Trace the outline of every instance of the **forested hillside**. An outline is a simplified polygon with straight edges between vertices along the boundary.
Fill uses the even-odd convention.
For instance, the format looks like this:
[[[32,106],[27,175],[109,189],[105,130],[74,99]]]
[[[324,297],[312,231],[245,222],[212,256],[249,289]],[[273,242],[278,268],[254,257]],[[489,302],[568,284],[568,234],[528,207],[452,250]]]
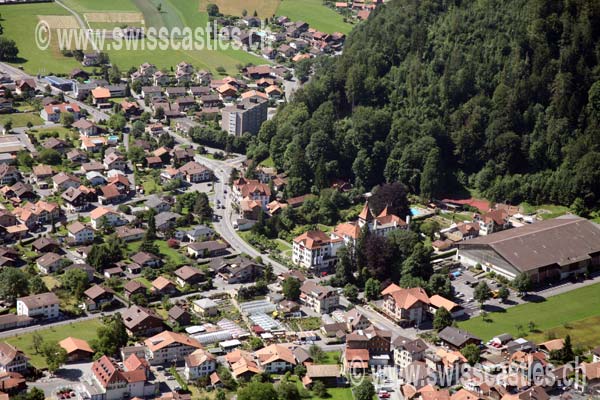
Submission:
[[[351,179],[358,188],[369,190],[374,185],[384,182],[401,181],[413,192],[435,198],[470,188],[495,201],[574,204],[597,210],[600,197],[600,2],[593,0],[501,0],[494,1],[391,0],[351,33],[342,57],[317,61],[315,76],[274,119],[264,124],[256,142],[249,149],[249,155],[257,159],[272,157],[276,166],[290,173],[289,196],[326,186],[335,178]]]

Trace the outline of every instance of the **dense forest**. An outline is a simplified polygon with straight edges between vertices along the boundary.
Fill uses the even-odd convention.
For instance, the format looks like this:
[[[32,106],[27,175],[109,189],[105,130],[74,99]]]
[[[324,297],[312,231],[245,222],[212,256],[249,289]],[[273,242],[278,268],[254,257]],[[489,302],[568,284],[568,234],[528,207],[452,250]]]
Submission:
[[[342,57],[317,59],[312,78],[272,120],[265,123],[248,150],[248,155],[258,161],[271,156],[277,167],[290,173],[288,195],[297,195],[327,187],[335,179],[350,179],[358,190],[367,190],[383,182],[402,182],[414,193],[427,198],[435,198],[471,189],[494,201],[577,204],[579,208],[598,209],[600,204],[600,2],[593,0],[484,0],[477,1],[442,0],[392,0],[376,10],[349,35]]]

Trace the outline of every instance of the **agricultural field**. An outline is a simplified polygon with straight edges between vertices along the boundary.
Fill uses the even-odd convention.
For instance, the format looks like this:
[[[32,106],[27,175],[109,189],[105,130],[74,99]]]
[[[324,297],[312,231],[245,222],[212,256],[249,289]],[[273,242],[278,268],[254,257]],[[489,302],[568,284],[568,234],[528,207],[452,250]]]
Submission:
[[[61,0],[62,3],[71,9],[79,13],[115,11],[123,11],[140,12],[132,0],[104,0],[100,1],[96,0]]]
[[[212,1],[202,0],[202,10],[205,10],[208,3],[214,3],[219,7],[219,11],[223,14],[241,17],[243,14],[243,10],[246,10],[248,15],[253,15],[255,10],[260,18],[270,17],[275,15],[280,4],[280,0],[210,0]]]
[[[102,325],[99,319],[93,319],[86,321],[62,325],[36,331],[42,336],[45,341],[50,342],[58,342],[70,336],[89,341],[96,338],[96,329]],[[33,333],[27,333],[5,339],[6,341],[24,352],[30,359],[31,364],[38,368],[46,368],[46,363],[43,357],[35,352],[33,345]]]
[[[351,23],[344,22],[344,18],[339,14],[333,10],[323,5],[321,0],[282,0],[277,10],[276,14],[286,16],[292,20],[297,21],[305,21],[312,27],[325,32],[330,33],[336,32],[349,33],[353,27]]]
[[[15,65],[22,65],[26,71],[32,74],[56,72],[68,72],[82,64],[71,58],[66,58],[62,56],[55,41],[48,50],[44,52],[37,48],[33,35],[38,21],[38,15],[50,15],[69,16],[68,11],[56,4],[52,3],[39,3],[37,4],[31,4],[13,5],[1,7],[2,19],[2,25],[4,29],[3,37],[14,39],[19,49],[19,56],[20,60]]]
[[[507,309],[503,312],[494,312],[488,313],[486,320],[480,317],[475,318],[459,323],[459,327],[472,333],[487,341],[495,335],[503,333],[510,333],[515,337],[523,335],[540,340],[545,340],[545,334],[550,331],[556,333],[557,337],[568,332],[573,338],[575,343],[585,345],[589,343],[597,343],[600,339],[600,329],[596,328],[593,329],[587,324],[599,320],[600,299],[598,295],[600,284],[595,284],[550,297],[540,302],[533,302],[515,306]],[[531,321],[534,325],[534,329],[528,328]]]
[[[57,40],[53,40],[49,49],[45,51],[38,49],[32,36],[38,21],[38,15],[61,16],[72,18],[65,9],[54,3],[14,5],[2,8],[3,26],[5,30],[4,36],[15,39],[20,50],[19,55],[22,59],[14,65],[22,65],[26,71],[32,74],[47,74],[54,73],[65,74],[76,68],[81,68],[81,64],[72,58],[65,57],[59,52]],[[228,49],[224,50],[214,50],[204,49],[187,51],[176,49],[169,49],[160,52],[160,58],[155,51],[142,50],[140,45],[140,50],[133,51],[119,50],[106,50],[112,62],[124,70],[135,67],[145,62],[151,62],[156,64],[158,68],[170,68],[183,60],[189,62],[200,69],[206,69],[214,72],[217,67],[223,67],[226,74],[236,74],[238,65],[251,63],[256,64],[264,64],[265,60],[241,50]],[[183,4],[162,2],[164,11],[169,9],[173,10],[169,15],[176,12],[175,18],[167,20],[167,24],[181,24],[182,19],[178,15],[186,16],[184,23],[199,26],[207,19],[206,14],[198,11],[195,15],[191,14],[193,10],[197,10],[197,4],[195,0],[182,2]],[[173,4],[178,4],[178,8],[174,8]],[[104,29],[111,25],[103,25]],[[81,0],[70,0],[76,2]]]

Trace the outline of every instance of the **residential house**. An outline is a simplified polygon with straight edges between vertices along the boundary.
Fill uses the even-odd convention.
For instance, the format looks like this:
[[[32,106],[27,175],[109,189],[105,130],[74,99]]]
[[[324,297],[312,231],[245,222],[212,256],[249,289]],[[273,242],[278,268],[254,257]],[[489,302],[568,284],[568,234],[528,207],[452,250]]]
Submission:
[[[135,305],[133,305],[122,313],[122,319],[127,331],[130,336],[149,336],[164,331],[164,324],[162,318],[157,314],[153,310]]]
[[[53,319],[58,317],[60,313],[59,308],[60,300],[53,292],[48,292],[17,298],[17,315],[23,315],[34,318],[41,319]]]
[[[211,268],[217,273],[217,277],[229,284],[240,283],[245,283],[253,281],[262,274],[263,266],[246,257],[239,256],[232,259],[226,259],[222,258],[214,260],[210,263]]]
[[[162,91],[161,87],[157,86],[145,86],[141,88],[141,93],[145,100],[147,97],[150,101],[156,98],[160,98],[162,95]]]
[[[196,350],[202,348],[202,345],[196,340],[184,334],[168,331],[164,331],[145,340],[143,344],[147,347],[146,354],[146,359],[153,365],[170,364],[185,360],[183,359]]]
[[[244,178],[240,178],[234,182],[233,189],[234,198],[237,203],[240,204],[242,200],[249,200],[257,202],[263,210],[267,210],[267,207],[270,201],[271,191],[267,184],[261,183],[257,180],[251,180]]]
[[[0,166],[0,185],[11,185],[15,183],[20,180],[21,176],[19,172],[16,167],[12,166],[2,163]]]
[[[280,344],[272,344],[270,345],[258,350],[254,353],[259,365],[265,372],[273,374],[280,374],[293,369],[297,362],[292,351],[288,346]]]
[[[190,183],[196,183],[210,181],[212,178],[213,174],[211,170],[205,166],[195,161],[190,161],[178,169],[184,176],[186,181]]]
[[[209,376],[215,372],[217,367],[217,362],[215,357],[211,353],[204,349],[198,348],[190,354],[185,357],[184,377],[189,381],[195,380],[202,377]]]
[[[78,188],[81,184],[81,180],[77,177],[67,173],[61,172],[52,177],[54,191],[57,192],[61,192],[61,193],[69,188]]]
[[[218,314],[218,304],[214,301],[210,299],[206,298],[201,298],[201,299],[193,301],[192,305],[193,311],[204,317],[209,316],[214,316]]]
[[[6,342],[0,342],[0,372],[4,373],[8,372],[12,372],[23,373],[27,371],[28,365],[28,359],[23,352],[19,350],[10,344]]]
[[[438,333],[438,337],[442,344],[446,346],[451,349],[459,350],[469,344],[473,344],[478,345],[482,342],[479,338],[466,331],[450,326],[445,328]]]
[[[105,87],[101,87],[99,86],[92,90],[91,92],[93,104],[98,107],[105,107],[111,104],[109,101],[111,97],[111,94],[109,89]]]
[[[137,294],[145,296],[147,291],[146,290],[146,286],[145,286],[141,283],[138,281],[134,280],[130,280],[123,286],[124,294],[127,299],[128,299],[132,298],[130,297]]]
[[[202,241],[210,238],[214,236],[215,234],[214,230],[204,225],[198,225],[188,230],[190,231],[185,232],[185,238],[192,242],[198,241]]]
[[[392,284],[382,291],[383,303],[383,312],[391,318],[403,325],[408,325],[413,324],[420,325],[426,318],[430,302],[427,294],[424,289],[418,287],[412,288],[402,288],[394,284]]]
[[[410,364],[416,361],[423,361],[425,353],[428,348],[427,344],[421,338],[413,339],[409,339],[405,337],[399,336],[392,342],[393,356],[394,364],[398,367],[404,369]]]
[[[115,232],[118,238],[123,240],[125,242],[136,241],[141,239],[144,237],[146,230],[139,228],[133,228],[126,226],[116,227]]]
[[[153,85],[156,86],[164,86],[170,83],[170,77],[165,73],[161,71],[156,71],[153,75]]]
[[[50,150],[54,150],[61,154],[65,154],[69,148],[69,144],[65,141],[61,139],[53,137],[51,137],[47,139],[42,143],[42,148]]]
[[[158,213],[159,213],[171,210],[171,204],[162,197],[158,195],[154,194],[147,197],[144,205],[147,211],[151,209]]]
[[[341,386],[343,380],[341,376],[341,371],[340,366],[336,364],[332,365],[326,364],[308,364],[306,367],[306,374],[302,380],[303,386],[310,390],[316,382],[320,382],[327,388],[333,388]]]
[[[107,170],[114,170],[125,171],[127,168],[127,163],[124,156],[116,152],[112,152],[104,157],[103,164]]]
[[[206,241],[204,242],[196,242],[190,243],[187,247],[187,251],[188,255],[194,258],[206,258],[222,256],[227,254],[228,244],[218,241]]]
[[[78,120],[80,116],[80,109],[78,105],[74,103],[63,103],[59,104],[55,104],[46,106],[41,110],[40,115],[45,121],[52,122],[59,122],[61,114],[65,113],[69,113],[73,116],[74,120]]]
[[[46,237],[40,237],[33,242],[32,243],[32,249],[38,253],[59,252],[61,251],[61,247],[55,239]]]
[[[88,244],[94,242],[94,230],[90,227],[78,221],[76,221],[71,224],[67,226],[68,235],[68,239],[70,243],[77,245]]]
[[[49,178],[53,175],[54,175],[54,171],[52,167],[48,165],[43,164],[39,164],[39,165],[34,166],[32,172],[36,182],[38,185],[43,181]]]
[[[71,162],[71,163],[80,164],[81,164],[88,161],[89,159],[86,153],[82,151],[79,149],[74,149],[66,153],[67,160]]]
[[[156,267],[160,266],[161,262],[160,258],[152,254],[145,252],[139,252],[132,256],[130,260],[142,267]]]
[[[96,190],[90,189],[82,185],[77,188],[72,187],[64,191],[61,195],[63,202],[69,212],[78,212],[85,211],[89,206],[93,202],[97,200]]]
[[[474,214],[474,220],[479,223],[480,228],[479,230],[479,234],[484,236],[489,234],[503,230],[508,228],[512,225],[509,220],[509,216],[507,211],[503,209],[497,209],[481,214]]]
[[[337,261],[336,252],[342,244],[342,239],[333,239],[325,233],[319,230],[312,230],[296,237],[293,241],[293,245],[292,262],[309,270],[318,273],[325,271],[331,270]]]
[[[49,252],[51,253],[46,253],[40,257],[36,260],[36,264],[40,272],[44,274],[50,274],[60,269],[63,264],[63,257],[55,253]]]
[[[173,212],[167,211],[163,211],[155,216],[155,221],[156,229],[163,232],[175,227],[177,219],[181,217],[181,215]]]
[[[369,358],[371,365],[388,365],[390,360],[391,332],[379,329],[371,325],[367,329],[354,331],[346,335],[346,349],[366,349],[369,353]]]
[[[169,309],[168,314],[168,322],[173,325],[186,326],[191,323],[191,317],[190,313],[183,308],[177,305],[175,305]]]
[[[306,280],[301,287],[300,299],[303,304],[311,308],[316,312],[320,314],[331,312],[339,306],[339,294],[334,288],[322,286],[313,281]]]
[[[153,282],[152,280],[150,291],[152,294],[161,296],[166,295],[170,295],[178,293],[177,289],[174,283],[168,279],[162,276],[158,276]]]
[[[70,336],[58,342],[58,345],[66,351],[67,355],[67,360],[70,362],[75,362],[91,360],[95,353],[87,341]]]
[[[430,305],[429,312],[433,315],[442,307],[449,311],[453,318],[458,318],[462,317],[465,313],[465,311],[463,307],[439,295],[434,295],[430,297]]]
[[[203,272],[196,268],[187,265],[181,267],[174,272],[174,274],[176,277],[176,282],[179,286],[183,288],[187,285],[192,286],[199,284],[205,280],[205,276]]]
[[[85,300],[84,302],[87,310],[92,311],[96,310],[100,310],[107,306],[107,305],[111,305],[114,300],[114,291],[110,288],[99,285],[93,285],[84,292]]]
[[[116,363],[105,355],[92,364],[92,372],[89,386],[84,386],[84,390],[88,391],[83,395],[93,400],[118,400],[128,397],[133,398],[141,398],[154,395],[158,388],[156,383],[152,383],[148,382],[149,374],[149,369],[146,363],[140,360],[136,363],[132,363],[138,368],[123,370]],[[128,359],[124,363],[125,369],[132,364]]]
[[[98,133],[98,128],[94,122],[82,118],[76,121],[71,125],[79,131],[80,135],[88,137],[92,136],[96,136]]]
[[[91,153],[100,152],[107,144],[107,139],[101,136],[93,137],[81,136],[81,144],[80,149],[86,151],[93,152]],[[94,161],[93,161],[89,163],[88,167],[93,165],[100,164]],[[87,173],[91,169],[85,169],[85,163],[82,167]],[[105,168],[101,163],[102,167],[101,171]]]
[[[113,227],[117,226],[124,225],[125,221],[124,221],[119,213],[103,206],[99,206],[90,213],[90,217],[91,223],[92,228],[96,230],[100,229],[103,225],[105,223]]]

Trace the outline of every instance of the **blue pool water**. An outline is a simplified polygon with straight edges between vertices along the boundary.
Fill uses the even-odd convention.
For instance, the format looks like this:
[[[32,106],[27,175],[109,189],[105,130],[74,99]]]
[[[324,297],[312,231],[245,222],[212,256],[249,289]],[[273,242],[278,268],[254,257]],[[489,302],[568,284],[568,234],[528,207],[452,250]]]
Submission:
[[[419,216],[423,214],[422,210],[418,208],[412,207],[410,209],[412,216]]]

